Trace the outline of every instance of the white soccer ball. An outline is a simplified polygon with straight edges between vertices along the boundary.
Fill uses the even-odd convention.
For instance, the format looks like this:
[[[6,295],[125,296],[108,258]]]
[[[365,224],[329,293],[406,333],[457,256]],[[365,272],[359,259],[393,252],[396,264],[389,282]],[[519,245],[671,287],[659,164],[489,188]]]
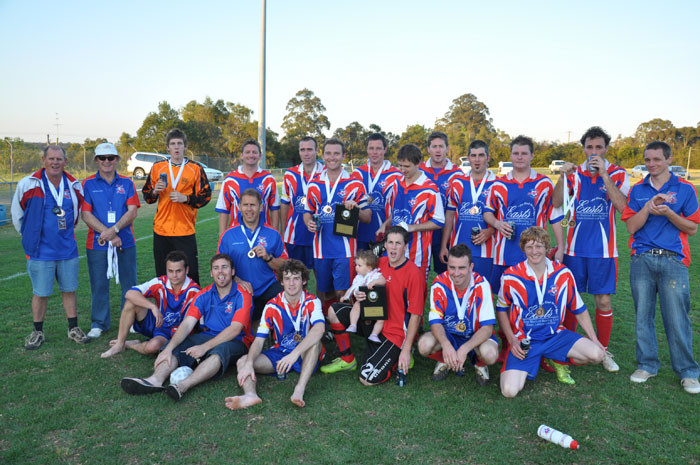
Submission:
[[[181,382],[194,372],[193,371],[192,368],[186,366],[182,366],[173,371],[170,376],[170,384],[177,384]]]

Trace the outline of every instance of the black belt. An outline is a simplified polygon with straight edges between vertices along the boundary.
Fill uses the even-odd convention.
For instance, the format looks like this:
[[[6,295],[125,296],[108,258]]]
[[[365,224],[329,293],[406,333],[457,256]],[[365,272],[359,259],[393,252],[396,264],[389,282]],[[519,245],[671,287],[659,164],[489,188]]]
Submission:
[[[645,253],[653,255],[661,255],[675,257],[679,254],[676,253],[665,249],[656,248],[658,249],[651,249],[643,253]]]

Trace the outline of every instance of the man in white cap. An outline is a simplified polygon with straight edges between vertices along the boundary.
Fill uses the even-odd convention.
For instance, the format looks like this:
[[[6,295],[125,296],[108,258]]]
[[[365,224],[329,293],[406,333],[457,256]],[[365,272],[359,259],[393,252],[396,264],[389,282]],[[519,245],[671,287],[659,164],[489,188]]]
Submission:
[[[113,144],[106,142],[96,146],[94,159],[98,167],[98,172],[83,181],[84,201],[81,217],[89,228],[86,244],[86,252],[92,296],[91,328],[87,337],[96,338],[110,328],[110,313],[109,300],[110,278],[114,277],[121,286],[122,296],[121,306],[124,306],[126,292],[136,284],[137,274],[135,241],[131,225],[135,218],[140,204],[133,181],[127,177],[120,176],[115,169],[121,158]]]

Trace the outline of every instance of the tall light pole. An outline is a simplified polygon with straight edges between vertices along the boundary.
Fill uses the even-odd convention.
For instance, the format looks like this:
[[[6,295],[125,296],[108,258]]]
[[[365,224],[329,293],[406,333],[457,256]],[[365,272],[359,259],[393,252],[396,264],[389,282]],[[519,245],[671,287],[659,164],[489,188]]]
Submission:
[[[10,145],[10,159],[11,177],[10,181],[12,184],[13,180],[13,146],[11,142],[6,138],[7,139],[2,139]]]
[[[258,126],[258,139],[261,146],[261,167],[266,169],[266,143],[265,114],[265,92],[266,70],[266,0],[262,0],[261,27],[261,44],[260,67],[259,107],[260,112]]]
[[[87,173],[86,162],[86,150],[84,145],[82,144],[80,144],[83,150],[84,166],[84,172]]]

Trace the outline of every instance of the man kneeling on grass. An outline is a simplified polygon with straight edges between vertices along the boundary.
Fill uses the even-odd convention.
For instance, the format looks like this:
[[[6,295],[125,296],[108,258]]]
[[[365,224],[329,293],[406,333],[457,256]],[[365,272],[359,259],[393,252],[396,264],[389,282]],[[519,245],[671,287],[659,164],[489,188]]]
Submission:
[[[153,374],[147,378],[123,378],[120,385],[127,393],[137,395],[164,391],[173,399],[177,401],[191,388],[215,376],[223,376],[227,368],[245,354],[252,341],[250,326],[252,307],[252,296],[240,286],[232,282],[235,272],[231,258],[227,255],[217,254],[210,261],[213,284],[200,291],[195,297],[177,331],[155,361]],[[170,384],[166,389],[162,384],[178,366],[194,367],[194,372],[178,384]],[[189,334],[199,320],[203,331],[195,334]]]
[[[156,354],[168,342],[176,331],[188,306],[201,288],[187,276],[188,270],[186,255],[181,251],[176,250],[169,253],[166,258],[166,275],[158,277],[130,289],[125,295],[125,302],[121,314],[117,339],[110,341],[111,348],[101,354],[101,358],[108,358],[129,348],[143,354]],[[127,340],[132,324],[135,332],[151,338],[145,341]]]
[[[248,355],[238,359],[238,382],[244,391],[244,395],[225,398],[226,406],[230,409],[235,410],[249,407],[263,402],[256,392],[256,373],[265,374],[277,374],[278,379],[284,379],[292,369],[300,374],[290,401],[300,407],[305,407],[304,394],[307,383],[323,357],[324,353],[320,340],[324,333],[325,325],[320,300],[305,290],[309,277],[309,270],[299,260],[288,260],[278,269],[284,291],[276,296],[265,306],[256,337]],[[263,351],[263,345],[271,331],[275,342],[271,349]]]

